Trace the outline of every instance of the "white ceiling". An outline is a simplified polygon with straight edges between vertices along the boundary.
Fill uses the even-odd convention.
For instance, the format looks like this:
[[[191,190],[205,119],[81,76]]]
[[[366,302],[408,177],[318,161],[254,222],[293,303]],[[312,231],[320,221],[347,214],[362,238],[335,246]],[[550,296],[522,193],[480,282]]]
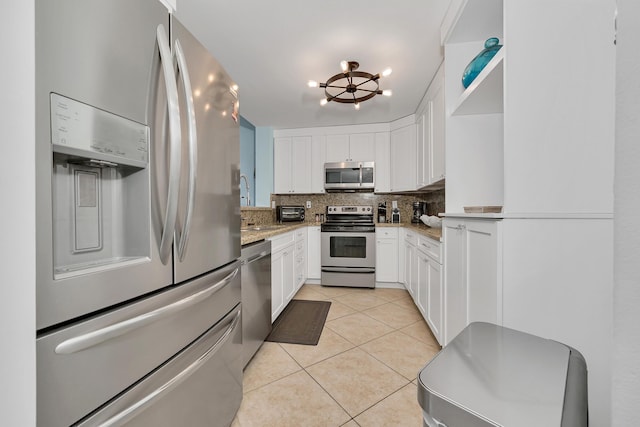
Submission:
[[[388,122],[414,113],[443,57],[440,42],[440,24],[451,0],[399,0],[393,1],[371,0],[326,0],[313,2],[306,0],[177,0],[177,16],[207,47],[237,82],[240,88],[240,114],[256,126],[271,126],[275,129]],[[319,106],[325,89],[307,87],[307,80],[324,81],[341,70],[339,63],[342,59],[359,61],[361,70],[375,74],[387,67],[393,68],[392,76],[380,79],[380,89],[392,89],[393,97],[377,96],[363,103],[359,111],[355,111],[352,104],[329,103],[325,106]]]

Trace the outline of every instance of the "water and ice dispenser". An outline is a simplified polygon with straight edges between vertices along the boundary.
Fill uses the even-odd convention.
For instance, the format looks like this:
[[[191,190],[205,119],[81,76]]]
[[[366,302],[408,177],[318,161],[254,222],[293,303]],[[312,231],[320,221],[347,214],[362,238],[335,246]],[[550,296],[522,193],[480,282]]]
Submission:
[[[54,277],[58,279],[148,259],[150,255],[150,239],[149,130],[147,126],[80,102],[52,93],[50,97],[53,158],[52,176]]]

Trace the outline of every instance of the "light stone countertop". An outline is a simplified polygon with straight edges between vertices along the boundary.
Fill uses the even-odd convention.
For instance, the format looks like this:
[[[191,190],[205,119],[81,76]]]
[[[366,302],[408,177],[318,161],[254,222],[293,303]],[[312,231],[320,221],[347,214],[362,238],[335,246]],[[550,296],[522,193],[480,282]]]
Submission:
[[[289,232],[301,227],[312,226],[319,226],[321,223],[309,222],[296,223],[258,225],[246,228],[241,230],[241,245],[245,245],[269,238],[284,233]],[[429,227],[423,224],[409,223],[376,223],[376,227],[403,227],[417,232],[428,237],[442,242],[442,229]]]

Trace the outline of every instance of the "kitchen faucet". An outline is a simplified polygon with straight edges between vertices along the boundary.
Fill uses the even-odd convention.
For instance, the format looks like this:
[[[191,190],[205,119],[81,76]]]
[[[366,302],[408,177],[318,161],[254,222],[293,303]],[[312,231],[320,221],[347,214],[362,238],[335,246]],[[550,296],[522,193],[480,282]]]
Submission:
[[[240,177],[240,181],[242,181],[243,177],[245,181],[246,199],[246,206],[250,206],[250,191],[249,182],[247,177],[245,174],[241,174]]]

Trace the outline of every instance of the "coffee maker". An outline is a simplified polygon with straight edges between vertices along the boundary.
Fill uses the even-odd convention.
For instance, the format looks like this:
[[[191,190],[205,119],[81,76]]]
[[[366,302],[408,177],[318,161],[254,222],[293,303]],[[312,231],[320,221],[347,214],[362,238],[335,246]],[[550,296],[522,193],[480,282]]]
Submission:
[[[378,204],[378,222],[381,223],[385,223],[387,220],[387,209],[386,202],[384,202]]]
[[[420,217],[423,215],[427,214],[427,203],[425,202],[420,201],[416,201],[414,202],[413,203],[413,213],[411,221],[413,223],[419,223],[421,222]]]

